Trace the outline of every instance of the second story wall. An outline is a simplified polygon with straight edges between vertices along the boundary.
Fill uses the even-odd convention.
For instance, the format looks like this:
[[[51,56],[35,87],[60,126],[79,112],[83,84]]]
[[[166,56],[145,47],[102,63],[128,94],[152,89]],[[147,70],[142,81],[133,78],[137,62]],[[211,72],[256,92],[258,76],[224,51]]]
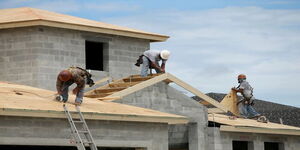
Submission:
[[[55,83],[57,75],[59,71],[70,66],[78,66],[83,68],[92,69],[94,80],[98,80],[106,76],[110,76],[114,78],[118,78],[132,74],[138,74],[140,68],[137,68],[134,64],[138,56],[142,54],[145,50],[149,49],[150,42],[147,40],[111,35],[99,34],[58,28],[39,26],[35,27],[30,27],[7,29],[0,30],[0,77],[1,81],[5,81],[23,84],[51,90],[55,90]]]

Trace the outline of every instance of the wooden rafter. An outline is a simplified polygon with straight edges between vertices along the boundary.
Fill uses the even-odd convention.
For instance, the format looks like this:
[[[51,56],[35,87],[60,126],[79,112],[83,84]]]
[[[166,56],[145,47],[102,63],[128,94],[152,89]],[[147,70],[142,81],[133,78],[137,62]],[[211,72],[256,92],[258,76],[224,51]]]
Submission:
[[[134,82],[140,82],[131,86],[115,92],[103,97],[99,98],[101,100],[113,100],[120,99],[125,96],[138,91],[155,84],[163,81],[168,83],[172,82],[180,86],[190,92],[201,98],[208,103],[218,108],[224,112],[228,111],[229,110],[217,101],[211,98],[198,90],[190,85],[172,75],[168,73],[164,73],[166,74],[162,74],[145,78],[140,78],[142,77],[135,75],[130,77],[133,77],[131,78],[126,78],[122,80],[128,82],[128,80],[130,80]],[[86,96],[91,97],[92,97],[96,94],[91,92]],[[119,83],[123,84],[119,79]],[[108,85],[106,85],[107,89]],[[96,90],[93,91],[96,92]]]

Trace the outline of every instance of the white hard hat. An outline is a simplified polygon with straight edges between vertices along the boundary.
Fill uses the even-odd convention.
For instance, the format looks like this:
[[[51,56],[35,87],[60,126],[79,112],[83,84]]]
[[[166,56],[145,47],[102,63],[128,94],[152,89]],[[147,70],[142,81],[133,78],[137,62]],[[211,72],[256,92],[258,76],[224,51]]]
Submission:
[[[167,50],[162,50],[160,53],[161,58],[167,60],[169,58],[170,54],[171,53]]]

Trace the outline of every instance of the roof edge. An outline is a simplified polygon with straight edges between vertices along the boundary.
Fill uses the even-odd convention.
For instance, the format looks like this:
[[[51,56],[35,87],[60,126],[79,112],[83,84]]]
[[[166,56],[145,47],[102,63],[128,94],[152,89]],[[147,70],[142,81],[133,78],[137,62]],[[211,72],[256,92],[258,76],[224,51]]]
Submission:
[[[96,120],[101,120],[122,121],[143,122],[165,123],[172,124],[185,124],[189,121],[188,120],[187,118],[183,116],[179,117],[167,117],[161,116],[163,117],[155,116],[136,115],[126,114],[125,115],[119,114],[98,113],[92,112],[82,112],[85,118],[85,119]],[[1,109],[0,110],[0,116],[11,116],[32,117],[53,118],[66,118],[65,113],[62,111],[42,110],[21,109],[7,108],[3,108]],[[78,113],[74,113],[74,118],[79,118]]]
[[[157,34],[146,33],[142,33],[130,31],[121,30],[106,28],[97,27],[84,25],[75,24],[60,22],[53,21],[42,19],[34,19],[30,20],[14,22],[10,22],[0,23],[0,29],[5,29],[22,27],[39,26],[39,25],[53,27],[68,29],[70,29],[84,31],[99,33],[109,34],[136,38],[147,39],[151,41],[149,42],[162,42],[166,41],[169,37],[169,36]]]
[[[227,132],[236,132],[253,133],[270,134],[288,135],[291,135],[300,136],[300,130],[292,129],[278,129],[271,128],[273,129],[265,128],[253,127],[237,126],[221,125],[220,127],[220,131]]]

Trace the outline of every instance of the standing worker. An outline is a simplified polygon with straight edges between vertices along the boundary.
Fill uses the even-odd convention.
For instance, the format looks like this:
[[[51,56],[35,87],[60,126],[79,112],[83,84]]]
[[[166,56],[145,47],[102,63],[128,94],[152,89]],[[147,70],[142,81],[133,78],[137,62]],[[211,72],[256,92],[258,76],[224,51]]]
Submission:
[[[68,88],[74,83],[78,84],[77,85],[77,87],[72,90],[73,94],[76,95],[75,104],[75,105],[79,105],[81,104],[83,99],[84,93],[85,84],[88,84],[90,87],[94,85],[94,81],[91,78],[92,75],[84,69],[83,69],[79,67],[71,67],[67,69],[60,72],[57,78],[56,86],[58,97],[57,95],[56,100],[62,101],[65,102],[68,100]]]
[[[143,55],[142,54],[137,62],[136,66],[138,66],[143,63],[141,71],[141,75],[142,77],[146,77],[148,74],[149,67],[151,70],[152,68],[155,69],[156,73],[165,73],[165,68],[166,62],[168,59],[170,55],[170,52],[167,50],[158,51],[156,50],[148,50],[144,52]],[[159,65],[159,61],[162,61],[161,65]]]
[[[258,119],[261,115],[255,111],[255,110],[252,106],[255,104],[253,103],[255,99],[253,95],[253,89],[250,85],[246,80],[246,75],[242,74],[241,74],[239,75],[238,76],[238,80],[239,86],[235,88],[234,86],[232,89],[234,91],[239,92],[242,94],[243,98],[242,100],[238,102],[238,105],[239,111],[242,117],[247,118],[256,118]]]

